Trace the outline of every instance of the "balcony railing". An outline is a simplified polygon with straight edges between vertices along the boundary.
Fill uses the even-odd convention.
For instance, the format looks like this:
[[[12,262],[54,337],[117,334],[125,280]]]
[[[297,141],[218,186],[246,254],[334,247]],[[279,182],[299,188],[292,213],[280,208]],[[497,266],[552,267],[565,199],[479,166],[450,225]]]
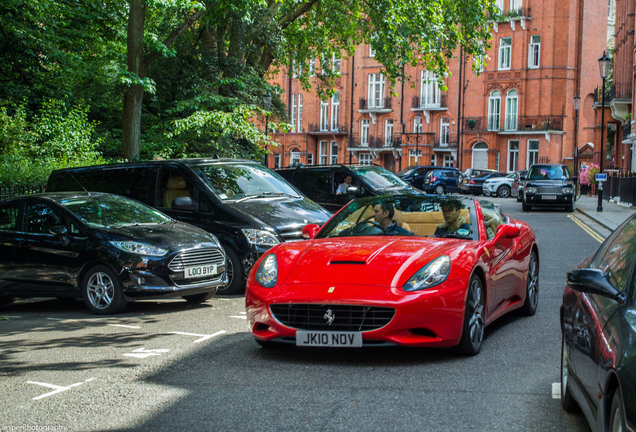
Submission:
[[[337,129],[331,129],[331,125],[327,128],[322,128],[321,125],[313,124],[309,124],[307,128],[307,132],[314,133],[323,133],[327,134],[342,133],[347,133],[347,129],[345,126],[339,125],[338,125]]]
[[[365,149],[363,148],[376,149],[389,149],[400,148],[402,144],[401,138],[395,135],[389,138],[387,141],[385,137],[368,137],[368,142],[365,144],[361,143],[361,138],[359,134],[354,134],[352,138],[353,140],[351,147]]]
[[[382,110],[391,109],[392,103],[392,98],[388,97],[387,98],[383,98],[379,100],[370,101],[365,98],[360,98],[360,110]]]
[[[417,109],[448,109],[447,97],[447,93],[441,93],[439,100],[434,103],[427,103],[418,96],[414,96],[412,102],[412,108]]]
[[[488,128],[488,117],[472,117],[463,119],[463,129],[464,133],[483,132],[487,131],[506,132],[520,132],[547,131],[551,130],[558,131],[563,131],[563,120],[564,116],[517,116],[517,127],[504,129],[503,118],[500,119],[499,129]]]

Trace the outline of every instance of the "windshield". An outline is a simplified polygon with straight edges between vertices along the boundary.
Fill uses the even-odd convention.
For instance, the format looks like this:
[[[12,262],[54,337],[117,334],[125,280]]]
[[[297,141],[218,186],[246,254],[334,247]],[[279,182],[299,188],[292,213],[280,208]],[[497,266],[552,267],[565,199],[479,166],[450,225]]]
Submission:
[[[402,236],[435,237],[470,239],[477,239],[477,233],[473,200],[453,197],[421,196],[386,196],[365,198],[352,201],[331,219],[318,234],[315,238],[365,236]]]
[[[568,167],[556,165],[533,165],[530,170],[527,177],[528,180],[566,180],[570,178],[567,168]]]
[[[375,189],[406,188],[410,188],[409,184],[398,177],[393,173],[382,167],[374,166],[366,166],[362,167],[351,167],[359,176],[363,178],[366,183]]]
[[[170,223],[172,219],[160,212],[146,205],[131,199],[114,195],[91,195],[61,200],[60,204],[66,208],[85,223],[93,227],[104,227],[106,228],[129,225]]]
[[[262,165],[248,164],[216,164],[193,167],[194,171],[206,182],[221,200],[235,200],[253,197],[276,196],[287,196],[300,197],[299,193],[277,174]]]

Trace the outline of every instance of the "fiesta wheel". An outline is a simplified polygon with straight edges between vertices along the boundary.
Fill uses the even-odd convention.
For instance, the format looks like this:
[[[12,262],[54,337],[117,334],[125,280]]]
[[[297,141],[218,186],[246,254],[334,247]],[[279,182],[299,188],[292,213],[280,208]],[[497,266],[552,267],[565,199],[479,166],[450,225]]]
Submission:
[[[115,272],[105,265],[98,265],[91,268],[83,277],[81,287],[84,303],[90,311],[96,314],[113,314],[119,312],[126,306],[127,302],[124,297],[121,283]]]

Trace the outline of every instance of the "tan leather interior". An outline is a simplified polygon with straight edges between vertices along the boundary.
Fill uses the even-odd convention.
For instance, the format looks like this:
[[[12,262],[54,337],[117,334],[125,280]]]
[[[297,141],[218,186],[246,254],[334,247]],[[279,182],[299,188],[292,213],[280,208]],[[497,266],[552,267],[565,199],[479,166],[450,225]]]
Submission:
[[[396,219],[401,226],[419,236],[433,236],[438,225],[444,223],[443,215],[441,211],[436,211],[434,212],[404,212],[396,213]],[[460,217],[469,222],[469,209],[462,209],[460,212]]]
[[[171,175],[168,179],[164,196],[164,203],[167,208],[172,208],[172,203],[175,198],[182,197],[191,197],[190,191],[187,188],[187,184],[184,178],[180,176],[176,175]]]

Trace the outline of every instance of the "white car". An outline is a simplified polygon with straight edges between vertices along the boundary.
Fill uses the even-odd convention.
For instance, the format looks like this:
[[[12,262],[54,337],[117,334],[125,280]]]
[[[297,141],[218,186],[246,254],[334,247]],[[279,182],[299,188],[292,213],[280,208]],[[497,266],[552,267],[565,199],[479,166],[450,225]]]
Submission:
[[[499,177],[488,179],[483,183],[483,192],[485,196],[496,196],[506,198],[511,196],[511,186],[514,179],[515,172],[503,177]]]

